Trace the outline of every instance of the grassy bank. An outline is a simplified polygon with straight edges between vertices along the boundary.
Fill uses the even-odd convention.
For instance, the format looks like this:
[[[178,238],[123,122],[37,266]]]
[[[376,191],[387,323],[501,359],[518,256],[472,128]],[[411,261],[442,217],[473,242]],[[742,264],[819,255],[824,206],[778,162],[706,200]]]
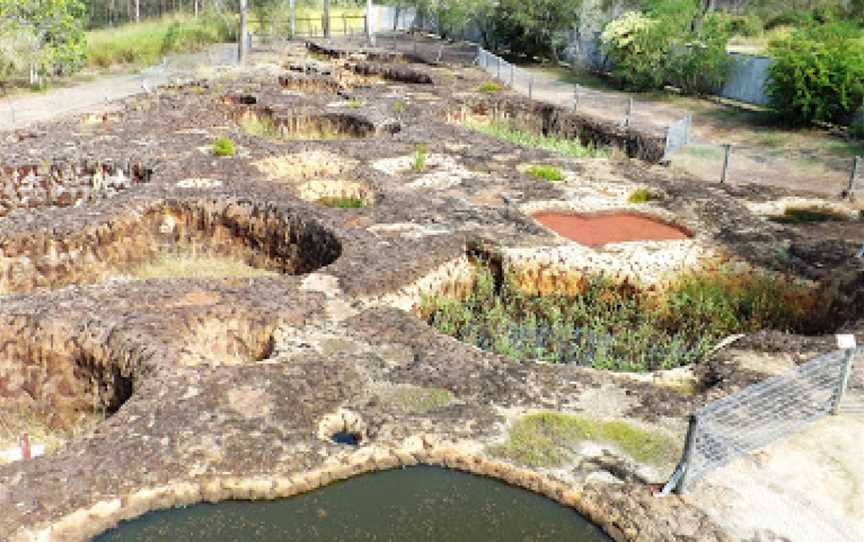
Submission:
[[[175,53],[198,51],[210,44],[234,40],[235,31],[232,24],[214,16],[202,16],[197,19],[190,15],[178,14],[171,16],[87,32],[87,53],[88,65],[93,68],[106,68],[116,65],[144,66],[160,62],[163,56]]]

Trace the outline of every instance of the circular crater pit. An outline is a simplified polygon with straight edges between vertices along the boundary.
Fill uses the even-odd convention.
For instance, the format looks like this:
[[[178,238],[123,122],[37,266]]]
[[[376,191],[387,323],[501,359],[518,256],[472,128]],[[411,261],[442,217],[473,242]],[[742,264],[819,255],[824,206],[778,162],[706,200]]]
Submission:
[[[640,213],[624,212],[589,214],[580,214],[551,211],[543,211],[532,215],[537,222],[565,238],[586,246],[595,247],[615,243],[645,241],[682,240],[691,237],[691,233],[681,227],[669,224],[659,219]]]
[[[58,288],[73,284],[90,284],[112,277],[165,278],[213,278],[212,267],[217,264],[222,271],[219,276],[259,276],[258,271],[295,275],[306,274],[334,262],[341,255],[341,245],[332,232],[313,220],[287,214],[266,204],[224,201],[173,201],[156,204],[140,213],[128,213],[99,225],[35,242],[28,236],[5,239],[0,236],[4,249],[0,261],[0,294],[27,292],[39,287]]]
[[[374,197],[370,189],[365,184],[354,181],[332,180],[312,180],[302,184],[297,188],[299,197],[304,200],[314,202],[329,207],[346,209],[367,207],[373,204]]]
[[[237,121],[243,131],[250,135],[277,140],[336,140],[365,138],[374,136],[376,132],[374,124],[368,120],[358,115],[335,113],[306,113],[292,112],[278,113],[268,108],[242,110],[237,116]]]

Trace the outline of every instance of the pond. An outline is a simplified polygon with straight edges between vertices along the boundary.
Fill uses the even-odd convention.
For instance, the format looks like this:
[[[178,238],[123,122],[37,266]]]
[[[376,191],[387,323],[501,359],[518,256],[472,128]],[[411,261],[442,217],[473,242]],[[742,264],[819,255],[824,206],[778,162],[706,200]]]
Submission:
[[[340,541],[473,542],[483,540],[509,541],[610,542],[609,538],[575,511],[546,498],[495,480],[435,467],[421,466],[363,475],[296,497],[273,501],[231,501],[215,504],[201,504],[182,509],[154,512],[125,523],[97,538],[98,542],[185,540],[215,542],[254,541]]]

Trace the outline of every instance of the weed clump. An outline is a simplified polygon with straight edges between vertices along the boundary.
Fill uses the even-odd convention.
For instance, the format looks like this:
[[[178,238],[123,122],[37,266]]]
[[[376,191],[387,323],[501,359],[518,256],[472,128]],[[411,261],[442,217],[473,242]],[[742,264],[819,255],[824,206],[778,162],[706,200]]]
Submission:
[[[638,188],[631,193],[628,198],[628,202],[634,204],[638,204],[647,203],[651,201],[655,201],[661,199],[660,195],[646,188]]]
[[[223,157],[230,157],[234,155],[235,151],[234,145],[231,139],[223,136],[216,139],[213,145],[212,151],[214,156]]]
[[[411,168],[414,172],[418,173],[422,173],[426,169],[426,165],[428,156],[428,149],[425,144],[421,144],[416,147],[415,152],[414,159],[412,163]]]
[[[552,182],[561,181],[564,177],[560,169],[551,165],[533,164],[525,171],[531,176]]]
[[[676,441],[663,434],[648,431],[623,421],[598,421],[556,412],[545,412],[520,417],[511,428],[506,442],[491,449],[492,453],[531,467],[556,467],[566,464],[572,455],[572,448],[586,440],[612,445],[639,462],[657,465],[674,461],[678,451]]]
[[[489,93],[493,93],[498,92],[502,90],[502,86],[494,81],[485,81],[477,87],[477,92]]]
[[[661,292],[642,289],[627,283],[617,283],[600,276],[580,277],[576,294],[543,295],[525,292],[509,277],[497,286],[490,268],[480,264],[472,292],[462,300],[442,297],[424,299],[419,314],[441,332],[478,347],[518,360],[531,359],[556,363],[568,363],[608,370],[639,372],[671,368],[702,362],[720,340],[730,335],[768,329],[801,333],[824,332],[831,324],[832,298],[825,299],[826,293],[807,285],[763,272],[736,273],[724,270],[691,274],[682,277]]]

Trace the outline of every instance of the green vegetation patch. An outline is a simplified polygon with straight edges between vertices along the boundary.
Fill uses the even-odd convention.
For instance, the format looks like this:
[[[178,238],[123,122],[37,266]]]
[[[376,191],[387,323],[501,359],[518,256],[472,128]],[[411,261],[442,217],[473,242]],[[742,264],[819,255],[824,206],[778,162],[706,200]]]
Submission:
[[[829,291],[761,271],[734,272],[724,269],[682,276],[663,290],[645,289],[599,276],[574,276],[571,281],[575,294],[544,295],[524,292],[509,276],[498,286],[490,269],[481,263],[478,267],[474,288],[465,299],[430,297],[423,300],[419,314],[439,331],[469,344],[517,360],[533,359],[553,363],[568,363],[608,370],[639,372],[671,368],[702,362],[719,341],[730,335],[768,329],[800,333],[823,333],[831,330],[839,299]]]
[[[428,155],[428,148],[425,144],[421,144],[416,147],[413,161],[411,167],[412,170],[417,173],[422,173],[426,168],[427,161]]]
[[[321,205],[333,208],[346,209],[357,209],[366,207],[363,199],[352,197],[325,197],[318,200],[317,202]]]
[[[526,173],[532,176],[552,182],[563,180],[564,176],[562,172],[558,167],[551,165],[534,164],[527,168]]]
[[[587,158],[605,158],[610,154],[606,151],[583,145],[580,141],[552,135],[544,135],[522,130],[516,129],[507,121],[499,121],[481,122],[469,120],[462,125],[472,130],[512,144],[528,148],[545,150],[572,157]]]
[[[628,197],[628,203],[638,204],[647,203],[652,201],[656,201],[661,199],[660,195],[646,188],[638,188],[631,193]]]
[[[485,81],[477,87],[477,92],[490,93],[500,92],[503,88],[500,84],[494,81]]]
[[[255,115],[246,115],[241,119],[240,124],[241,129],[246,133],[257,137],[261,137],[269,139],[282,139],[283,135],[276,123],[269,116]]]
[[[490,450],[494,454],[531,467],[557,467],[565,465],[571,459],[573,447],[584,441],[592,441],[614,446],[637,461],[656,465],[674,461],[679,449],[676,441],[664,434],[649,431],[623,421],[599,421],[556,412],[544,412],[521,417],[512,425],[506,442]]]
[[[234,145],[231,139],[223,136],[216,139],[213,145],[213,149],[212,149],[214,156],[225,157],[230,157],[234,155],[235,151]]]
[[[848,217],[844,214],[830,209],[817,207],[795,208],[786,208],[783,215],[768,217],[773,222],[784,224],[800,224],[847,221]]]
[[[455,401],[455,397],[452,392],[444,388],[424,387],[409,385],[401,385],[396,387],[391,391],[385,394],[385,399],[394,404],[401,410],[412,413],[423,414],[441,408],[448,406]]]

